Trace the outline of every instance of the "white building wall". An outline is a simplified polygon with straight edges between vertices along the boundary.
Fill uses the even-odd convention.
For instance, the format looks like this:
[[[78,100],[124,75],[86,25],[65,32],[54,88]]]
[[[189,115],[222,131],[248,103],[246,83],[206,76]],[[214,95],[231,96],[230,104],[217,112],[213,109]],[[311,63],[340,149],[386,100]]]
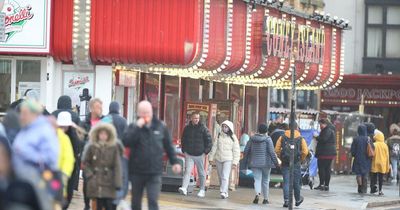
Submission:
[[[109,104],[111,103],[112,99],[112,85],[113,87],[112,78],[112,66],[96,66],[95,69],[95,97],[100,98],[103,102],[103,114],[107,114],[108,112]]]
[[[344,64],[345,74],[362,73],[362,61],[364,50],[364,33],[365,7],[364,0],[325,0],[325,14],[329,13],[333,16],[346,19],[350,21],[351,30],[347,30],[344,32],[345,56]]]

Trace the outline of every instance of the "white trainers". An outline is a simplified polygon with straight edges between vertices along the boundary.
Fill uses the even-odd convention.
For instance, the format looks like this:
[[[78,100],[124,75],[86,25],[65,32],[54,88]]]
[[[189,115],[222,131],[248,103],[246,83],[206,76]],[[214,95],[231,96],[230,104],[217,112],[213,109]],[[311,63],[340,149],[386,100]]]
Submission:
[[[197,195],[198,197],[203,198],[205,197],[205,190],[200,190]]]
[[[220,194],[222,199],[225,199],[229,197],[228,194],[228,193],[221,192],[223,193]]]
[[[182,195],[187,196],[187,189],[185,189],[181,187],[177,190],[182,194]]]

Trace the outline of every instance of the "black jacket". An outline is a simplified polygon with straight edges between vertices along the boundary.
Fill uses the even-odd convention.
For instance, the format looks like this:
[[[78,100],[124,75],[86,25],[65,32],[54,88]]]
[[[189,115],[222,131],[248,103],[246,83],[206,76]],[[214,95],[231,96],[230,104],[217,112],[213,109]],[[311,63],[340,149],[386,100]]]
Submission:
[[[336,133],[335,129],[333,125],[329,125],[322,129],[320,135],[316,138],[317,142],[316,151],[316,157],[325,156],[336,156]]]
[[[183,131],[181,144],[182,148],[182,152],[186,153],[193,156],[199,156],[203,154],[207,154],[211,151],[212,145],[212,141],[211,136],[208,130],[200,121],[198,125],[194,125],[190,122],[184,129]]]
[[[270,134],[271,140],[272,138],[273,146],[275,147],[277,142],[279,138],[283,136],[285,134],[285,130],[280,129],[276,129]]]
[[[171,164],[175,164],[178,163],[174,147],[172,143],[170,133],[163,123],[155,117],[154,117],[149,127],[145,126],[141,128],[137,127],[135,124],[130,124],[122,139],[124,146],[130,148],[129,165],[129,175],[161,175],[163,170],[163,155],[165,150]]]
[[[128,126],[127,124],[127,120],[119,114],[119,104],[116,102],[111,102],[109,108],[109,115],[112,119],[112,122],[117,132],[117,138],[121,140],[123,136],[124,131],[126,130]]]
[[[63,96],[61,96],[58,100],[57,106],[57,110],[51,114],[57,118],[57,117],[60,112],[65,111],[69,112],[71,115],[72,121],[77,125],[81,124],[80,123],[80,120],[79,115],[75,112],[72,111],[72,102],[70,97],[65,95]]]

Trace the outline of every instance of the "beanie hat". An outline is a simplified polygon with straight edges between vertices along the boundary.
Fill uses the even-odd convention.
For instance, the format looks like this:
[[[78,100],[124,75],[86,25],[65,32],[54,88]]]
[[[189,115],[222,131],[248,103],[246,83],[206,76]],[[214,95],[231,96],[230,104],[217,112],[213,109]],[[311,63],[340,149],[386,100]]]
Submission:
[[[258,132],[261,134],[264,134],[268,132],[268,126],[264,123],[260,124],[259,124],[258,128]]]

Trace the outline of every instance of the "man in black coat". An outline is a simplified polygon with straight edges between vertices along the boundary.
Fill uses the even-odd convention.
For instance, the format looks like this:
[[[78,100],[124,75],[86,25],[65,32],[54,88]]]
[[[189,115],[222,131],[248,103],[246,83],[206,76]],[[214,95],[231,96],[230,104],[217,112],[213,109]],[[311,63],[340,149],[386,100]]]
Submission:
[[[161,177],[163,170],[163,153],[166,151],[174,173],[180,173],[181,167],[177,159],[174,146],[173,146],[170,134],[164,123],[157,119],[153,114],[153,110],[149,101],[143,101],[138,104],[138,119],[135,124],[130,124],[123,137],[123,142],[126,147],[130,148],[129,165],[129,173],[132,186],[132,210],[141,210],[142,198],[144,189],[146,188],[149,210],[158,210],[158,199],[161,188]]]
[[[70,113],[71,115],[72,121],[77,125],[81,124],[80,123],[80,119],[79,116],[76,112],[72,111],[72,101],[70,97],[66,95],[62,95],[64,96],[60,96],[57,103],[57,110],[56,110],[51,114],[57,118],[58,114],[63,111],[66,111]]]
[[[333,159],[335,159],[336,155],[336,130],[334,126],[330,123],[328,119],[320,119],[319,121],[321,132],[316,138],[317,143],[315,156],[318,158],[318,169],[320,185],[314,189],[329,191],[329,186],[331,175],[331,167]]]
[[[184,195],[187,195],[187,189],[189,184],[191,173],[193,169],[194,165],[196,165],[200,182],[200,190],[197,197],[205,197],[205,187],[206,175],[204,165],[204,160],[205,156],[211,151],[212,145],[212,141],[211,136],[208,130],[200,121],[200,117],[199,113],[193,113],[191,116],[191,120],[188,125],[184,128],[181,141],[182,151],[185,155],[185,163],[186,167],[185,172],[182,183],[182,187],[179,188],[179,192]]]

